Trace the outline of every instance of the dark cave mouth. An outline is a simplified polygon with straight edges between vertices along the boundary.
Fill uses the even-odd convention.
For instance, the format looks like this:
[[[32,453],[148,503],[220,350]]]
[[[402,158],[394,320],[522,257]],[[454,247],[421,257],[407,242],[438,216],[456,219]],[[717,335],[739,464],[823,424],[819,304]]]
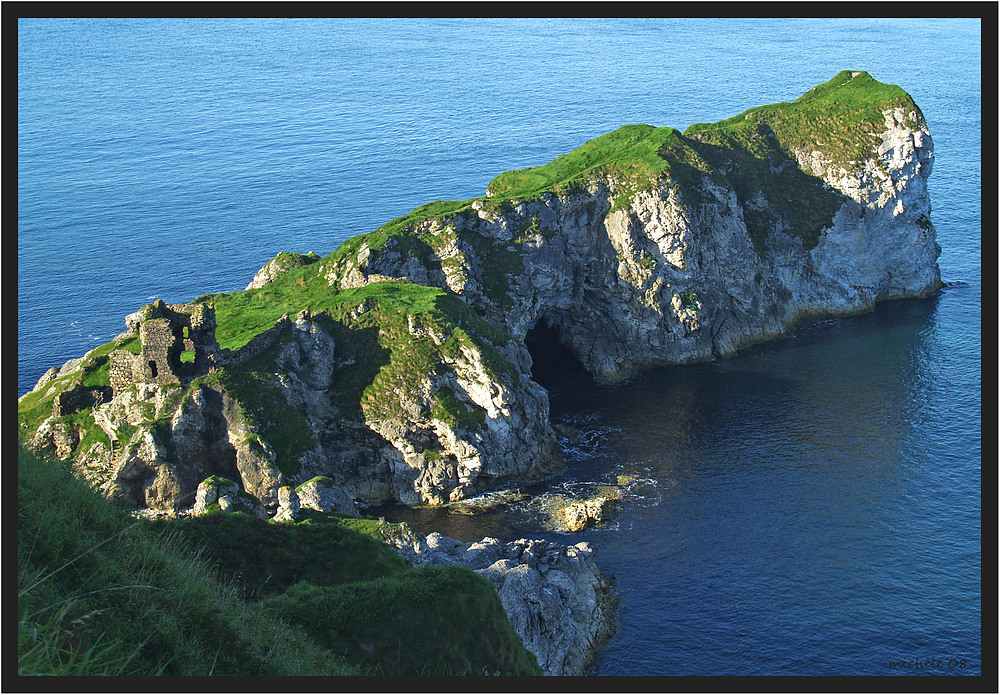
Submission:
[[[524,342],[532,358],[531,378],[546,388],[568,379],[573,380],[591,377],[586,369],[571,349],[560,340],[558,329],[543,319],[525,334]]]

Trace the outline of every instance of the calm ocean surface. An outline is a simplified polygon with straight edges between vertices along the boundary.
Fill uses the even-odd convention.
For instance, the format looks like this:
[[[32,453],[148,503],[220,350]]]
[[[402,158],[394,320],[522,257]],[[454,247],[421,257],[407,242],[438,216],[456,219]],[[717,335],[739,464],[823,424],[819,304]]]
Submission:
[[[599,675],[979,675],[981,666],[981,37],[979,20],[20,20],[18,35],[18,387],[24,394],[46,370],[109,340],[125,328],[123,317],[155,298],[177,303],[211,291],[242,290],[259,267],[281,250],[328,254],[343,241],[433,200],[474,198],[501,171],[541,164],[625,123],[678,127],[730,117],[752,106],[795,98],[843,69],[859,69],[906,89],[922,108],[934,139],[936,159],[930,187],[946,288],[930,300],[886,303],[870,316],[812,324],[791,337],[715,363],[658,370],[619,387],[603,387],[566,375],[550,379],[553,419],[582,429],[584,440],[566,449],[569,468],[548,489],[573,491],[631,476],[614,522],[561,540],[588,541],[621,593],[618,631],[595,663]],[[419,526],[472,541],[487,533],[505,538],[538,532],[537,517],[516,508],[503,516],[465,517],[439,512],[408,515]],[[935,669],[892,668],[890,661],[941,660]]]

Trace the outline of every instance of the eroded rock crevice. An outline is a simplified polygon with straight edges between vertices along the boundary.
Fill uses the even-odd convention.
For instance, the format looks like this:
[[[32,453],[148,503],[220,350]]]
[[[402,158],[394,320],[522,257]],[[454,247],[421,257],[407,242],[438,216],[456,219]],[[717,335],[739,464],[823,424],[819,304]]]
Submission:
[[[547,318],[543,318],[525,334],[524,343],[532,359],[531,372],[531,379],[544,387],[548,387],[565,379],[589,379],[590,375],[572,348],[564,343],[558,327]]]

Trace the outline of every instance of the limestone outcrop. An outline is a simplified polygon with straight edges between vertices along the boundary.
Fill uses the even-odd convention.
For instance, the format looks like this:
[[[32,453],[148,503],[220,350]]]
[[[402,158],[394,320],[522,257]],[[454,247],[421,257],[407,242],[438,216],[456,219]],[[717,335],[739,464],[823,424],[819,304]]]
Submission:
[[[351,517],[361,518],[350,497],[329,478],[317,477],[303,483],[294,490],[300,502],[300,507],[326,513],[332,512]]]
[[[385,540],[413,564],[460,565],[471,568],[494,584],[510,621],[527,649],[533,653],[545,675],[581,675],[594,653],[613,630],[616,600],[610,580],[600,572],[593,560],[593,552],[586,543],[566,545],[539,539],[520,539],[505,544],[488,537],[474,543],[463,543],[438,533],[423,535],[403,525],[403,532],[385,533]]]

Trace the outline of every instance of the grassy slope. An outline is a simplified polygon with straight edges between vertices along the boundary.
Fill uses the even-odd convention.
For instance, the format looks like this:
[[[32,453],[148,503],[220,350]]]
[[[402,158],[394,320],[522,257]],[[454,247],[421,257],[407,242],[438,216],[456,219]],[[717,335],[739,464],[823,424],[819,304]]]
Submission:
[[[488,191],[497,198],[534,198],[546,191],[551,191],[590,179],[595,174],[611,173],[633,177],[642,184],[667,173],[684,180],[687,169],[692,167],[707,175],[715,173],[689,138],[696,133],[725,135],[727,146],[758,151],[752,141],[758,126],[764,122],[773,129],[783,151],[815,145],[836,162],[847,164],[868,158],[875,140],[873,134],[884,129],[882,112],[886,107],[901,106],[916,110],[920,121],[922,116],[910,97],[898,86],[879,83],[864,71],[853,77],[851,71],[842,71],[828,82],[814,88],[795,101],[758,107],[714,124],[701,123],[692,125],[682,134],[671,128],[655,128],[649,125],[628,125],[594,139],[545,165],[500,174],[489,184]]]
[[[243,514],[218,514],[187,521],[154,522],[134,520],[69,473],[62,465],[18,450],[18,656],[19,675],[400,675],[479,673],[538,674],[537,666],[512,629],[491,584],[464,568],[410,568],[395,552],[363,533],[371,522],[322,516],[297,524],[271,524]]]
[[[677,142],[681,135],[675,128],[658,128],[644,124],[623,126],[615,131],[598,137],[545,165],[501,173],[491,182],[487,189],[491,197],[499,200],[535,198],[547,191],[557,192],[583,185],[590,179],[609,174],[640,180],[656,179],[661,173],[669,170],[674,163],[660,155],[663,148]]]
[[[207,558],[198,555],[181,535],[134,520],[69,473],[61,464],[36,457],[19,447],[18,464],[18,653],[19,675],[234,675],[355,674],[357,669],[281,621],[242,600],[233,584],[219,577]]]
[[[917,114],[915,125],[923,125],[923,115],[910,96],[898,86],[880,83],[863,71],[854,75],[846,69],[827,82],[811,89],[792,103],[785,102],[753,108],[738,115],[714,124],[693,124],[684,134],[705,133],[726,135],[736,140],[746,140],[750,132],[760,123],[767,123],[774,131],[784,150],[810,148],[819,149],[835,163],[847,169],[871,157],[872,148],[879,143],[875,135],[884,129],[883,111],[887,108],[902,107]]]
[[[200,542],[243,587],[246,597],[261,598],[263,607],[299,626],[318,643],[371,672],[385,675],[538,674],[537,665],[515,634],[492,585],[465,567],[410,567],[399,555],[375,539],[388,524],[304,511],[302,520],[294,524],[265,523],[247,516],[221,514],[188,521],[166,521]]]

